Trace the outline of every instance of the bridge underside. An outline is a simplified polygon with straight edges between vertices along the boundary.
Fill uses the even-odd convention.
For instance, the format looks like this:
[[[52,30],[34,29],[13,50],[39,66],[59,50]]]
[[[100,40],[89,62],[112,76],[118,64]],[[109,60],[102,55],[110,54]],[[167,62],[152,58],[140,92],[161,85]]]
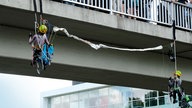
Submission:
[[[142,75],[127,73],[120,72],[108,70],[104,70],[91,68],[77,66],[67,65],[60,64],[54,63],[39,75],[36,72],[35,68],[34,68],[30,66],[30,62],[29,60],[25,60],[19,59],[14,58],[0,57],[0,72],[2,73],[11,74],[24,75],[38,77],[54,78],[59,79],[74,80],[78,81],[91,82],[105,84],[114,85],[125,86],[141,88],[156,90],[168,91],[167,90],[167,78],[163,78],[151,76]],[[191,88],[192,90],[191,82],[185,81],[184,80],[183,85],[183,86],[186,90],[186,92],[192,94]]]

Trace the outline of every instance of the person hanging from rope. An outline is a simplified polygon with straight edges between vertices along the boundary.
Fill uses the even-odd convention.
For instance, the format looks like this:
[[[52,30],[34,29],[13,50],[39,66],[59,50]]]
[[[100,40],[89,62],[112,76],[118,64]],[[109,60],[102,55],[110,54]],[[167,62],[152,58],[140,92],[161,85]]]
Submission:
[[[176,94],[178,97],[179,103],[179,107],[181,104],[182,95],[182,91],[181,87],[182,89],[181,85],[182,81],[180,77],[181,77],[182,74],[181,71],[177,70],[174,74],[174,79],[173,88],[174,86],[173,91],[173,103],[177,103]]]
[[[43,47],[45,43],[50,46],[50,44],[48,40],[46,35],[47,29],[48,28],[44,25],[40,25],[38,29],[38,33],[33,36],[30,34],[29,37],[29,44],[31,44],[33,49],[33,58],[31,64],[33,66],[34,66],[36,62],[35,61],[36,58],[38,54],[39,55],[41,56],[42,54]]]

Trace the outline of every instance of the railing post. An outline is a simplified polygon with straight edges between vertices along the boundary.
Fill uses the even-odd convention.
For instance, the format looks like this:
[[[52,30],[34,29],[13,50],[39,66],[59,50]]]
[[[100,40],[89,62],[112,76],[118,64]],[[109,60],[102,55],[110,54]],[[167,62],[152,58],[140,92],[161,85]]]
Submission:
[[[110,4],[109,2],[110,5],[109,9],[110,7],[110,14],[113,15],[113,7],[112,9],[113,5],[113,0],[109,0]]]
[[[176,10],[174,9],[176,9],[174,3],[172,1],[172,22],[173,20],[176,21],[175,19],[176,15],[175,17]]]
[[[159,91],[157,91],[157,106],[159,106],[159,99],[160,101],[159,97],[160,99],[159,95]]]
[[[174,20],[176,23],[176,13],[177,9],[176,11],[176,6],[172,1],[172,22]]]

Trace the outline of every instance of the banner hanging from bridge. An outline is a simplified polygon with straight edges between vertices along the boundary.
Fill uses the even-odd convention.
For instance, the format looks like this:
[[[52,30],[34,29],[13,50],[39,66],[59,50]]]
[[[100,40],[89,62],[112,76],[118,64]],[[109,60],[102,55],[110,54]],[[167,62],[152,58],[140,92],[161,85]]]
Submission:
[[[82,42],[87,44],[96,50],[100,49],[101,48],[105,48],[117,50],[128,51],[146,51],[159,50],[163,49],[163,46],[161,45],[154,47],[151,48],[137,49],[123,48],[110,46],[103,44],[96,44],[84,39],[78,37],[74,35],[68,33],[68,32],[65,28],[61,28],[54,26],[53,29],[54,32],[62,31],[63,32],[68,36],[66,37],[69,37]]]

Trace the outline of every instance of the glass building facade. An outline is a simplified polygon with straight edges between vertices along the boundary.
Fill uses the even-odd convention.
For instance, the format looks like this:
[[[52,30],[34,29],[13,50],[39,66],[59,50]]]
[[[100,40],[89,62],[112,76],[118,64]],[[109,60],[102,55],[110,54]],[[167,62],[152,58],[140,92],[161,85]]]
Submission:
[[[71,93],[60,94],[60,95],[48,97],[48,108],[167,108],[176,106],[179,104],[175,104],[173,105],[170,101],[170,97],[169,99],[168,93],[164,92],[158,92],[160,91],[142,89],[126,87],[116,86],[104,86],[106,87],[94,88],[86,90],[78,91]]]

